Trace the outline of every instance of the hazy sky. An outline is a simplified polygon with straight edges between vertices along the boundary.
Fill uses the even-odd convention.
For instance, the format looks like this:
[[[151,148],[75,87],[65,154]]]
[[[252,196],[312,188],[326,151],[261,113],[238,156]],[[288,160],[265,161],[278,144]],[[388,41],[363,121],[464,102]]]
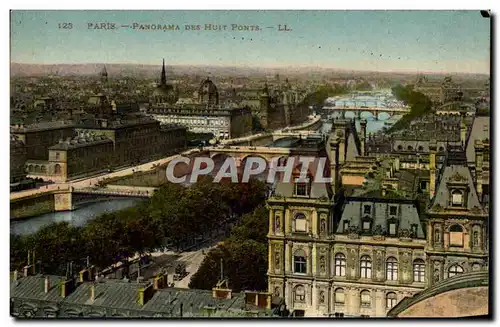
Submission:
[[[58,63],[114,63],[161,64],[162,57],[169,64],[245,65],[252,66],[316,66],[333,68],[386,71],[415,71],[489,73],[490,52],[490,20],[482,17],[478,11],[14,11],[11,15],[11,61],[21,63],[53,64]],[[180,31],[146,31],[123,28],[116,30],[100,30],[88,29],[88,23],[111,22],[119,26],[126,24],[178,24]],[[231,31],[231,24],[248,25],[259,25],[260,31]],[[205,24],[229,25],[227,31],[204,31]],[[186,31],[184,25],[201,25],[201,31]],[[286,25],[293,31],[281,32],[277,31],[278,24]],[[59,29],[58,23],[72,23],[73,29]]]

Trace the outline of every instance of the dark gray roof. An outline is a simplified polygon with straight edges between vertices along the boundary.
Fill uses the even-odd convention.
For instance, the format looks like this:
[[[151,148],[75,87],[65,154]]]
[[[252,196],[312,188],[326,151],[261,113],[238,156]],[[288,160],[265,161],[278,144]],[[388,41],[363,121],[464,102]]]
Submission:
[[[461,165],[450,165],[444,167],[438,184],[436,194],[432,201],[431,207],[438,205],[444,209],[452,209],[450,202],[449,204],[450,192],[446,183],[453,182],[465,183],[469,188],[467,203],[467,209],[470,210],[476,207],[480,210],[480,213],[485,213],[483,208],[478,199],[477,193],[473,181],[470,170],[468,167]]]
[[[475,117],[470,131],[468,136],[466,150],[467,162],[471,163],[475,162],[475,147],[474,149],[475,140],[480,140],[489,139],[490,123],[490,117],[484,116]]]
[[[425,238],[417,209],[417,202],[405,200],[377,199],[373,199],[366,197],[348,197],[344,203],[340,222],[338,227],[336,233],[344,233],[344,222],[349,220],[349,226],[353,226],[358,227],[361,231],[362,225],[362,218],[368,216],[372,218],[372,231],[373,233],[379,224],[382,231],[387,233],[388,225],[388,220],[393,216],[390,216],[390,206],[397,206],[397,213],[395,217],[398,223],[398,230],[406,229],[411,230],[411,224],[418,224],[417,234],[417,238]],[[365,204],[371,206],[371,215],[364,215],[364,208]]]
[[[49,275],[49,289],[48,293],[45,293],[45,276],[40,275],[36,276],[30,276],[26,278],[20,278],[16,281],[10,280],[10,297],[22,298],[26,299],[56,302],[61,300],[61,292],[60,283],[63,279],[62,277],[58,276]]]
[[[95,287],[95,301],[90,300],[90,291],[92,283],[84,283],[77,287],[65,300],[66,301],[76,304],[100,306],[105,307],[121,309],[141,310],[142,307],[137,304],[138,292],[139,288],[147,286],[147,283],[128,282],[120,281],[116,282],[108,281],[94,283]]]
[[[48,305],[52,303],[63,303],[66,308],[73,308],[78,312],[82,306],[91,306],[93,311],[98,312],[104,309],[123,310],[137,313],[142,312],[149,316],[156,313],[179,317],[182,303],[182,314],[198,316],[207,308],[212,308],[220,312],[238,312],[242,313],[249,310],[257,312],[261,315],[271,315],[274,311],[245,304],[245,293],[232,293],[231,299],[219,299],[213,297],[212,291],[192,289],[166,288],[155,291],[152,297],[142,306],[138,304],[138,289],[148,287],[149,282],[143,282],[139,283],[120,280],[105,279],[98,282],[90,282],[78,283],[75,289],[65,299],[61,295],[60,281],[64,278],[57,276],[49,276],[51,286],[48,293],[44,293],[44,284],[45,276],[35,275],[36,276],[21,277],[16,281],[10,281],[10,297],[25,300],[46,301]],[[91,288],[94,284],[94,300],[91,299]]]

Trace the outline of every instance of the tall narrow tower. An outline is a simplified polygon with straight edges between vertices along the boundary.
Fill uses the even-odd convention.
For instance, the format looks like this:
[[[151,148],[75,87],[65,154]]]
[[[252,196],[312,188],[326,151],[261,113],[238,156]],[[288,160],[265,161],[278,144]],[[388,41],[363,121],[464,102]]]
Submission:
[[[165,64],[165,60],[163,59],[162,71],[161,76],[161,85],[164,86],[166,85],[166,77]]]
[[[102,83],[106,83],[108,80],[108,74],[106,68],[106,66],[104,66],[100,74],[101,81]]]

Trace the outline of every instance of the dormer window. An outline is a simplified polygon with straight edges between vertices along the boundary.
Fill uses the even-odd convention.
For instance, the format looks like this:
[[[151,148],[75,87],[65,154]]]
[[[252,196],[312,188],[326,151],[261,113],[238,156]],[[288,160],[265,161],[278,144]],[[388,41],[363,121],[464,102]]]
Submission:
[[[309,179],[304,180],[296,180],[295,183],[295,196],[307,197],[310,193],[310,186]]]
[[[411,233],[415,238],[418,232],[418,225],[416,224],[412,224],[411,227]]]
[[[363,231],[367,231],[371,230],[371,220],[367,219],[363,221],[362,225]]]
[[[463,191],[459,190],[453,190],[452,193],[452,206],[462,207],[464,203],[464,200]]]
[[[390,206],[389,211],[390,211],[390,215],[393,216],[397,215],[397,206]]]
[[[396,223],[394,222],[390,223],[389,224],[389,233],[391,236],[395,236],[396,234]]]
[[[344,221],[343,229],[344,231],[345,232],[349,230],[349,221]]]

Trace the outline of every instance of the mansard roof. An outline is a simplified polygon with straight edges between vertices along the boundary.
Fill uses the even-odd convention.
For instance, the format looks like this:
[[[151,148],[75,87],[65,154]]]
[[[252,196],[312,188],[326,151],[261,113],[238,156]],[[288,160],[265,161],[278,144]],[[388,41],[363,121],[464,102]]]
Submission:
[[[410,233],[412,225],[417,224],[417,231],[416,238],[424,239],[425,235],[420,221],[417,201],[397,199],[385,199],[365,197],[347,197],[343,207],[340,222],[335,233],[345,233],[344,226],[344,222],[349,222],[349,228],[357,227],[360,232],[362,229],[362,220],[369,217],[372,222],[370,231],[374,234],[378,232],[388,234],[389,222],[394,220],[397,224],[397,235],[403,235],[407,232]],[[368,204],[371,208],[371,214],[364,214],[364,206]],[[393,216],[390,213],[390,207],[397,206],[397,214]]]
[[[486,212],[480,203],[477,194],[470,169],[467,166],[465,152],[462,150],[449,147],[445,165],[441,169],[439,176],[439,180],[434,198],[432,199],[429,212],[432,213],[437,213],[456,212],[457,208],[451,206],[450,197],[453,187],[463,187],[467,188],[466,211],[463,213],[486,214]]]
[[[489,139],[490,125],[490,117],[486,116],[476,116],[473,122],[472,127],[467,138],[467,145],[466,150],[467,162],[471,163],[475,162],[475,149],[474,145],[476,140],[480,140]]]

